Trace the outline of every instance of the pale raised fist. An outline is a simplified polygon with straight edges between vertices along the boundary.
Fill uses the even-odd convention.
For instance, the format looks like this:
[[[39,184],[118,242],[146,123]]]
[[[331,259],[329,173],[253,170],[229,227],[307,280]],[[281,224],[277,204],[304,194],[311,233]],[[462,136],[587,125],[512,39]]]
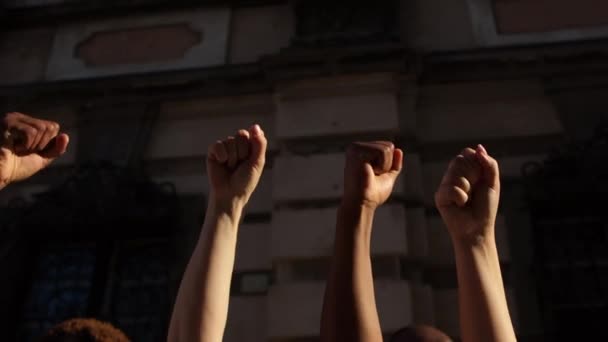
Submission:
[[[0,189],[11,183],[26,179],[47,166],[55,159],[65,153],[69,142],[69,137],[65,134],[60,134],[60,127],[58,123],[34,118],[21,113],[12,112],[4,115],[1,123],[2,131],[0,153]]]
[[[237,203],[246,204],[257,185],[264,168],[267,140],[262,130],[258,125],[254,125],[248,130],[240,130],[234,135],[218,141],[210,146],[208,152],[207,164],[208,174],[211,186],[211,199],[226,205]]]
[[[393,143],[384,141],[377,141],[373,142],[356,142],[350,145],[347,151],[344,176],[345,186],[343,202],[358,205],[362,205],[374,209],[386,202],[391,194],[396,180],[401,171],[403,163],[403,154],[402,150],[395,148]]]
[[[494,226],[498,208],[500,192],[500,184],[499,169],[496,159],[495,161],[480,144],[476,149],[467,148],[451,161],[435,196],[436,205],[453,238],[480,238],[489,237],[494,238]]]

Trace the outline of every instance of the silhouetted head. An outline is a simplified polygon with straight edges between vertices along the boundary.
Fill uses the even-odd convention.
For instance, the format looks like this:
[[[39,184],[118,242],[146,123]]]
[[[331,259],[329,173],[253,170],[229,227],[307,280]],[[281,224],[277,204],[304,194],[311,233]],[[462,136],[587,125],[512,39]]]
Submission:
[[[452,340],[448,335],[437,329],[433,327],[424,325],[415,325],[406,327],[399,330],[391,336],[390,342],[451,342]]]
[[[62,322],[50,329],[42,338],[39,342],[131,342],[124,333],[110,324],[98,321],[94,319],[86,319],[78,318]]]

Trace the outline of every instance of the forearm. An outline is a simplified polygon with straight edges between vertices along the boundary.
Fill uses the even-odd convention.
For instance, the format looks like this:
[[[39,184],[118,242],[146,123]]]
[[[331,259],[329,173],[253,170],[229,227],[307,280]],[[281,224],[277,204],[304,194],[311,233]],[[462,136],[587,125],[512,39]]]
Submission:
[[[227,317],[231,280],[234,263],[239,220],[242,213],[242,205],[236,204],[221,207],[211,200],[206,216],[202,231],[195,249],[184,274],[174,308],[169,331],[169,342],[188,342],[192,341],[209,342],[222,342]]]
[[[498,254],[494,236],[474,240],[473,241],[453,240],[457,270],[461,334],[463,341],[467,342],[512,341],[516,340],[508,309],[500,267]]]
[[[374,211],[358,206],[347,206],[343,205],[339,208],[335,240],[335,249],[325,295],[321,326],[321,340],[329,342],[342,341],[356,341],[377,342],[382,341],[382,334],[376,309],[370,253],[371,230]]]

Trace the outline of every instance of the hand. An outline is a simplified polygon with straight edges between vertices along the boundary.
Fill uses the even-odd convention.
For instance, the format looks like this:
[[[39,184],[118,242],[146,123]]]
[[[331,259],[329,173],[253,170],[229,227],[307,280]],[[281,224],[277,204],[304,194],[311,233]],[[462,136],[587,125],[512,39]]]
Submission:
[[[211,199],[222,205],[230,206],[236,204],[244,206],[257,186],[265,164],[265,157],[267,145],[267,141],[263,131],[257,124],[247,130],[239,130],[235,137],[231,136],[222,141],[218,141],[209,147],[207,162],[207,166],[211,187]]]
[[[1,122],[2,128],[2,140],[0,148],[0,189],[15,181],[25,180],[47,166],[54,160],[65,153],[69,142],[68,135],[59,133],[61,127],[57,123],[38,119],[19,113],[7,113]]]
[[[456,158],[452,160],[435,195],[435,203],[453,239],[471,239],[476,242],[479,238],[494,237],[494,226],[499,202],[500,186],[499,168],[496,160],[489,156],[483,146],[479,145],[476,150],[469,148],[465,149]]]
[[[375,209],[384,203],[389,198],[396,180],[401,171],[403,162],[403,153],[401,149],[396,149],[391,142],[379,141],[374,142],[358,142],[351,144],[347,151],[344,176],[345,180],[345,186],[343,203],[348,201],[348,204],[360,205],[371,209]]]

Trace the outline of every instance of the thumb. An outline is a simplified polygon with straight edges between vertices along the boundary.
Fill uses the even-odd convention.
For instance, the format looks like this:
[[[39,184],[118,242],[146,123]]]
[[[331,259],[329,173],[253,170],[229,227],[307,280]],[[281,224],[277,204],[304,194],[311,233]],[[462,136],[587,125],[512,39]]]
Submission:
[[[47,160],[48,163],[52,162],[55,159],[59,157],[65,153],[67,149],[69,142],[69,135],[63,133],[55,137],[54,141],[49,148],[41,152],[40,155]]]
[[[260,126],[256,124],[249,129],[250,137],[250,153],[249,160],[252,166],[257,167],[261,169],[264,167],[267,147],[267,140],[265,136],[263,131]]]

